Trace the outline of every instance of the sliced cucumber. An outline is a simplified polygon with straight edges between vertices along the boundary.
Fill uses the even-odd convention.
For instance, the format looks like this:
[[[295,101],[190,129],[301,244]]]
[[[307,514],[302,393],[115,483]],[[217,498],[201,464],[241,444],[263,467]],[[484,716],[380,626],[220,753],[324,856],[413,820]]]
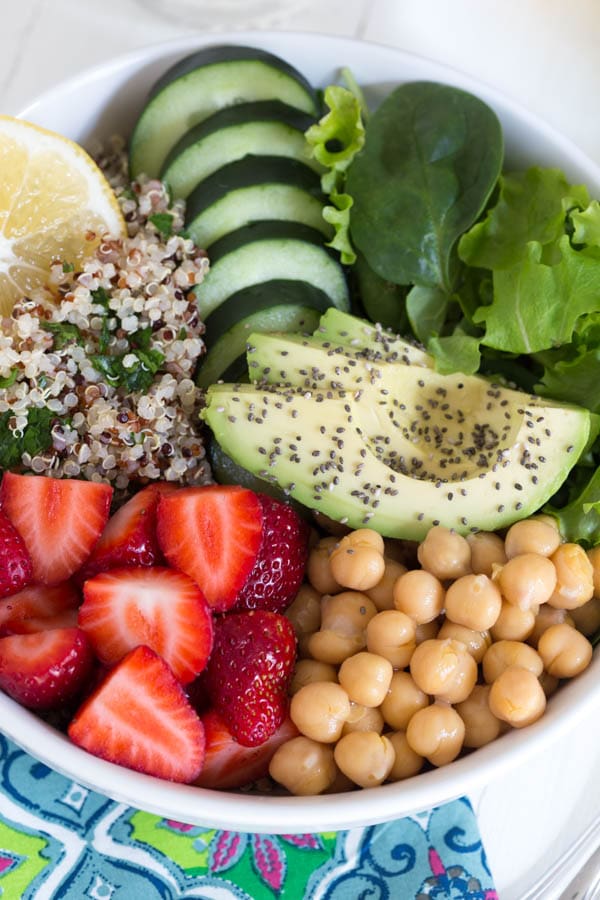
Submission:
[[[316,171],[321,173],[322,167],[309,153],[304,133],[314,121],[314,117],[277,100],[266,100],[239,104],[218,111],[186,133],[171,150],[162,169],[161,177],[168,185],[173,199],[186,198],[198,184],[218,169],[249,154],[258,155],[285,156],[302,161]]]
[[[283,303],[278,305],[272,305],[267,309],[256,311],[238,320],[214,342],[202,363],[197,380],[198,386],[206,389],[225,375],[229,378],[232,373],[232,365],[238,374],[233,376],[236,381],[242,371],[247,374],[248,370],[245,361],[246,343],[249,334],[253,332],[287,331],[310,332],[317,327],[319,320],[319,311],[313,308],[296,304]],[[241,357],[242,369],[238,366]]]
[[[299,222],[321,231],[329,239],[332,227],[325,222],[322,213],[324,203],[319,176],[305,164],[291,158],[272,156],[246,156],[219,169],[196,187],[187,199],[186,230],[196,245],[205,249],[225,235],[251,223],[267,219]]]
[[[152,177],[159,176],[168,153],[182,136],[194,126],[218,110],[237,103],[269,99],[277,99],[314,116],[318,115],[318,106],[314,90],[301,74],[278,56],[256,48],[224,45],[204,48],[182,60],[168,70],[155,84],[134,129],[130,144],[130,172],[133,179],[143,172]]]
[[[211,269],[196,293],[200,317],[204,320],[231,295],[247,287],[275,279],[306,281],[326,294],[332,305],[344,310],[349,310],[349,294],[344,271],[337,258],[324,246],[323,237],[318,231],[302,224],[289,222],[265,221],[248,225],[223,237],[210,247]]]

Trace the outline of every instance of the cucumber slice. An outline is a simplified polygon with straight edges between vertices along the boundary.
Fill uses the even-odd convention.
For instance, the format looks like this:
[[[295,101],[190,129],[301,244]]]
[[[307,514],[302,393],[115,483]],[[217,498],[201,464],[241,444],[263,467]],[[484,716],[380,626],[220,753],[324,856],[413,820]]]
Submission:
[[[344,271],[337,258],[324,246],[322,234],[310,227],[293,222],[262,221],[239,229],[220,239],[211,248],[211,269],[196,293],[200,317],[204,320],[231,295],[247,287],[275,279],[305,281],[327,294],[332,305],[344,310],[349,310],[349,293]]]
[[[161,177],[167,184],[173,199],[186,198],[198,184],[218,169],[249,154],[258,155],[284,156],[300,160],[320,174],[322,167],[309,153],[304,133],[315,121],[314,117],[279,101],[266,100],[239,104],[218,111],[186,133],[171,150],[162,169]]]
[[[249,334],[258,331],[268,332],[275,331],[311,332],[317,327],[319,320],[319,311],[310,307],[297,304],[282,303],[278,305],[272,305],[267,309],[257,311],[237,321],[215,341],[202,363],[197,379],[198,386],[205,389],[223,377],[226,371],[241,358],[244,372],[248,371],[245,363],[246,343]]]
[[[130,144],[129,164],[132,179],[144,173],[152,177],[158,177],[168,153],[188,130],[218,110],[236,103],[270,99],[277,99],[314,116],[318,115],[318,105],[315,92],[306,79],[293,67],[277,56],[256,48],[223,45],[204,48],[182,60],[172,67],[156,82],[135,126]]]
[[[274,156],[246,156],[219,169],[196,187],[187,199],[186,230],[196,245],[205,249],[225,235],[253,222],[269,219],[300,222],[322,232],[327,239],[331,236],[331,227],[323,218],[322,212],[324,203],[319,176],[310,168],[297,160]]]

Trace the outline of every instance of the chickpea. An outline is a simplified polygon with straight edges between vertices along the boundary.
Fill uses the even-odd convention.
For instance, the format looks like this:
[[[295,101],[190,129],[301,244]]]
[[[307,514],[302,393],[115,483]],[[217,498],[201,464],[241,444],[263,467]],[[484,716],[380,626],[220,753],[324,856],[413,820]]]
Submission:
[[[492,684],[506,668],[517,667],[529,670],[537,677],[541,675],[543,668],[543,660],[537,651],[529,645],[518,641],[502,640],[492,644],[484,656],[482,664],[483,675],[486,683]]]
[[[369,621],[366,632],[367,648],[369,652],[377,654],[387,659],[394,668],[405,668],[409,663],[413,652],[416,646],[415,638],[416,628],[414,621],[408,616],[398,610],[392,609],[379,612]]]
[[[388,692],[381,705],[380,709],[386,723],[396,731],[405,731],[409,721],[417,711],[429,705],[430,700],[427,694],[418,687],[409,672],[399,671],[393,673]]]
[[[555,590],[548,599],[548,603],[553,606],[569,610],[582,606],[592,598],[594,591],[594,583],[593,566],[583,547],[574,543],[565,543],[560,545],[552,555],[551,559],[555,567],[557,578]]]
[[[382,713],[378,707],[368,707],[351,702],[351,712],[342,729],[342,735],[355,731],[369,731],[381,734],[385,723]]]
[[[503,540],[497,534],[490,532],[477,532],[466,537],[471,550],[471,569],[476,574],[483,574],[489,577],[492,576],[494,566],[503,566],[507,559]]]
[[[275,752],[269,765],[269,773],[273,779],[295,795],[307,796],[320,794],[332,785],[337,773],[334,757],[334,752],[331,746],[314,741],[304,736],[298,736],[282,744]]]
[[[545,557],[550,557],[558,547],[560,543],[560,535],[555,525],[539,518],[529,518],[514,523],[509,529],[505,538],[505,548],[508,559],[528,553],[538,554]]]
[[[308,650],[315,659],[333,664],[339,664],[366,646],[366,628],[369,621],[377,612],[375,605],[364,593],[345,591],[334,595],[326,595],[322,600],[321,608],[322,612],[321,629],[308,638]]]
[[[459,578],[449,587],[446,593],[446,616],[452,621],[477,631],[484,631],[490,629],[494,624],[499,616],[502,604],[502,599],[500,591],[495,583],[485,575],[470,574]]]
[[[585,636],[568,624],[558,624],[549,627],[540,638],[538,645],[538,650],[548,674],[560,678],[571,678],[581,673],[589,664],[591,660],[593,649],[591,644]]]
[[[535,609],[522,609],[503,600],[499,616],[490,631],[491,635],[494,640],[512,640],[523,641],[527,639],[534,629],[536,617]]]
[[[346,692],[339,684],[328,682],[313,682],[303,687],[291,698],[290,707],[290,717],[300,732],[307,737],[321,743],[332,743],[338,740],[341,734],[344,723],[349,718],[351,711],[350,701]]]
[[[342,538],[331,553],[329,560],[332,575],[338,583],[345,587],[362,591],[375,587],[384,575],[385,565],[383,556],[384,548],[383,538],[376,532],[370,529],[358,529]]]
[[[496,679],[491,686],[489,697],[489,706],[492,713],[498,718],[517,728],[523,727],[532,723],[539,719],[545,710],[546,702],[546,696],[537,676],[529,670],[518,666],[508,666]]]
[[[428,623],[417,624],[415,634],[415,642],[417,646],[427,640],[433,639],[437,637],[440,629],[440,619],[436,619]]]
[[[491,644],[491,639],[489,631],[476,631],[446,619],[439,630],[437,636],[439,640],[451,639],[462,642],[477,664],[481,662],[485,653]]]
[[[600,544],[587,551],[587,555],[592,565],[593,572],[594,594],[595,598],[600,598]]]
[[[465,725],[459,714],[450,706],[444,703],[437,702],[419,711],[411,718],[406,731],[406,738],[409,745],[414,752],[426,758],[435,766],[441,766],[452,762],[459,754],[462,748],[465,734]]]
[[[345,660],[339,669],[338,676],[340,684],[347,694],[351,701],[369,707],[376,707],[380,705],[387,694],[393,673],[393,668],[390,662],[382,656],[368,652],[360,652]]]
[[[321,596],[310,584],[303,584],[289,607],[285,611],[286,617],[291,621],[298,639],[319,629],[321,622]]]
[[[556,570],[551,560],[544,556],[532,553],[527,553],[511,558],[499,571],[496,576],[497,583],[504,598],[510,603],[522,609],[529,609],[537,607],[548,601],[556,586]]]
[[[416,648],[410,663],[410,672],[417,686],[426,693],[451,703],[460,702],[469,695],[477,679],[477,665],[463,643],[452,639],[434,639],[423,643]]]
[[[456,710],[465,724],[464,746],[470,748],[479,748],[494,740],[499,736],[501,729],[501,722],[492,712],[489,707],[489,701],[490,685],[475,685],[468,698],[455,706]]]
[[[311,659],[302,659],[297,661],[295,669],[289,690],[291,695],[297,693],[300,688],[308,684],[315,682],[337,682],[337,669],[331,664]]]
[[[543,604],[539,609],[535,617],[534,627],[527,640],[532,646],[536,647],[543,632],[552,625],[566,622],[569,624],[575,624],[570,614],[565,609],[558,609],[548,604]]]
[[[388,776],[393,766],[395,758],[394,748],[388,738],[375,732],[356,731],[345,735],[339,740],[334,749],[334,758],[337,765],[342,772],[355,783],[362,787],[373,787],[381,784]]]
[[[417,555],[422,568],[430,572],[442,581],[449,579],[454,579],[471,572],[471,549],[466,538],[442,526],[434,526],[428,532],[425,538],[418,548]]]
[[[316,546],[310,551],[307,562],[306,574],[309,582],[320,594],[334,594],[342,590],[342,586],[336,581],[331,571],[330,558],[331,553],[338,543],[337,538],[333,537],[327,537],[320,540]]]
[[[372,588],[365,592],[374,603],[379,611],[390,609],[394,609],[394,597],[393,593],[395,584],[398,578],[407,571],[406,567],[401,563],[389,558],[384,557],[385,567],[384,573],[380,581]]]
[[[393,602],[396,609],[410,616],[418,624],[424,624],[435,620],[441,613],[444,603],[444,589],[439,579],[434,575],[422,569],[414,569],[407,572],[399,577],[393,588]]]
[[[594,597],[582,606],[571,610],[570,617],[573,621],[577,630],[589,637],[595,634],[600,628],[600,598]]]
[[[386,736],[392,745],[395,755],[395,760],[391,770],[388,776],[388,781],[393,782],[406,779],[419,773],[423,767],[425,761],[423,757],[414,751],[409,745],[404,731],[388,732]]]

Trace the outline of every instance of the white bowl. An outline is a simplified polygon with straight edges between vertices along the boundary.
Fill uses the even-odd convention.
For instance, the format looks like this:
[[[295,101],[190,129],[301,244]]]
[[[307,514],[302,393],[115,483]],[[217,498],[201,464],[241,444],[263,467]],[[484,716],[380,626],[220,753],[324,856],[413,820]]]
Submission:
[[[67,738],[0,693],[0,721],[4,732],[25,750],[65,775],[116,800],[183,822],[234,830],[285,833],[336,830],[382,822],[434,806],[461,795],[478,791],[505,773],[544,758],[554,745],[586,718],[591,721],[600,702],[600,658],[598,654],[587,671],[552,697],[545,716],[532,727],[509,733],[492,744],[441,769],[430,771],[396,784],[345,794],[310,798],[245,796],[168,783],[100,760],[72,745]],[[526,111],[471,78],[430,61],[381,46],[312,34],[259,33],[220,35],[217,41],[254,45],[279,54],[300,69],[315,84],[324,85],[335,79],[340,67],[349,66],[372,102],[397,82],[422,79],[450,83],[477,94],[494,108],[503,123],[509,165],[522,166],[534,163],[561,167],[573,182],[585,182],[593,193],[600,193],[600,169],[564,137]],[[21,116],[86,144],[94,137],[129,132],[151,83],[173,62],[198,46],[214,43],[216,38],[196,36],[139,50],[94,69],[47,92],[21,112]]]

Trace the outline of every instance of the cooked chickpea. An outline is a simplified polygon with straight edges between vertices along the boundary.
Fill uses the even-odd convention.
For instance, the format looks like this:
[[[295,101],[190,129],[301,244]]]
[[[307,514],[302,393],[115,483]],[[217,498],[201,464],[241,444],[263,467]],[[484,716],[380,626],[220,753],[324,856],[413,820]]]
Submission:
[[[393,668],[390,662],[382,656],[369,652],[360,652],[345,660],[340,667],[338,674],[338,679],[351,701],[369,707],[375,707],[380,705],[387,694],[393,673]]]
[[[471,569],[476,574],[483,574],[491,578],[495,566],[502,566],[507,560],[504,542],[497,534],[490,532],[477,532],[466,537],[471,550]]]
[[[343,537],[332,551],[329,560],[332,575],[339,584],[350,589],[363,591],[375,587],[382,578],[385,571],[385,564],[383,555],[384,547],[383,538],[375,531],[368,529],[359,529]]]
[[[321,623],[321,596],[310,584],[304,584],[300,588],[295,598],[285,612],[286,617],[290,620],[299,639],[303,636],[317,631]]]
[[[536,677],[540,676],[543,670],[543,662],[541,657],[535,649],[527,644],[519,641],[502,640],[493,643],[487,651],[482,662],[482,670],[485,681],[489,684],[495,681],[504,670],[510,667],[518,667],[531,671]]]
[[[458,641],[464,644],[476,663],[480,663],[491,642],[490,632],[488,630],[482,631],[476,631],[446,619],[443,623],[438,632],[437,637],[442,640],[451,639]]]
[[[523,641],[527,639],[532,632],[534,628],[536,617],[536,613],[535,609],[522,609],[503,600],[499,616],[490,631],[491,635],[494,640],[512,640]]]
[[[414,752],[426,758],[435,766],[441,766],[452,762],[459,754],[462,748],[465,734],[465,725],[460,716],[452,706],[437,702],[419,711],[411,718],[406,731],[406,738],[409,745]]]
[[[532,671],[516,666],[508,666],[496,679],[491,686],[489,697],[489,706],[492,713],[498,718],[517,728],[526,726],[534,722],[541,717],[545,709],[546,703],[546,696],[537,676]]]
[[[501,568],[495,578],[502,594],[506,600],[521,609],[528,609],[535,608],[548,601],[556,586],[556,570],[552,561],[546,557],[533,553],[526,553],[512,558]]]
[[[446,593],[445,605],[446,609],[446,616],[452,621],[477,631],[484,631],[490,629],[494,624],[499,616],[502,604],[502,599],[500,591],[496,584],[487,576],[482,574],[469,574],[459,578],[451,584]]]
[[[584,549],[580,545],[572,543],[565,543],[560,545],[552,555],[551,559],[555,567],[557,578],[555,589],[548,601],[550,605],[569,610],[582,606],[592,598],[594,591],[594,577],[592,564]]]
[[[441,580],[454,579],[471,572],[471,550],[466,538],[442,526],[434,526],[428,532],[425,538],[418,547],[417,555],[422,568],[428,571]]]
[[[469,695],[477,679],[477,664],[463,643],[452,639],[434,639],[423,643],[415,649],[410,664],[410,672],[417,686],[426,693],[452,703],[459,702]]]
[[[336,764],[343,773],[355,783],[362,787],[373,787],[381,784],[388,776],[393,766],[395,758],[394,749],[388,738],[375,732],[356,731],[345,735],[338,741],[334,749],[334,756]]]
[[[577,630],[588,637],[594,635],[600,628],[600,598],[594,596],[593,598],[583,605],[570,611],[570,616],[574,623]]]
[[[409,745],[404,731],[397,731],[395,732],[387,733],[386,736],[392,745],[395,755],[395,760],[391,770],[388,776],[388,781],[399,781],[414,776],[420,772],[425,762],[424,758],[413,750]]]
[[[534,627],[526,640],[533,646],[536,647],[543,632],[552,625],[566,622],[569,624],[574,624],[572,617],[565,609],[558,609],[548,604],[543,604],[539,609],[535,617]]]
[[[417,711],[429,705],[430,697],[418,687],[410,673],[403,671],[398,671],[393,674],[388,691],[381,705],[380,709],[387,724],[396,731],[405,731],[409,721]]]
[[[301,687],[314,682],[337,682],[337,669],[331,664],[311,659],[302,659],[297,661],[289,691],[292,695],[298,692]]]
[[[416,646],[415,637],[416,629],[415,622],[409,616],[395,609],[380,611],[369,621],[366,632],[367,650],[372,653],[377,654],[387,659],[394,668],[405,668],[409,663]]]
[[[338,542],[337,538],[333,537],[328,537],[320,540],[316,546],[310,551],[307,562],[306,574],[309,582],[320,594],[334,594],[342,590],[342,586],[336,581],[331,571],[330,558],[330,554],[336,546]]]
[[[314,741],[304,736],[298,736],[281,745],[275,752],[269,765],[269,772],[272,778],[293,794],[302,796],[317,795],[328,789],[334,782],[337,772],[334,757],[334,752],[331,746]]]
[[[323,628],[307,637],[306,648],[308,657],[320,661],[334,665],[339,665],[346,659],[366,646],[366,638],[363,633],[356,633],[352,635],[343,635],[331,630]]]
[[[374,603],[379,611],[390,609],[394,609],[394,587],[397,579],[407,571],[406,567],[401,563],[389,558],[384,557],[385,567],[384,573],[380,581],[372,588],[365,592]]]
[[[464,746],[470,748],[479,748],[496,739],[501,731],[501,722],[492,712],[489,707],[489,701],[490,685],[475,685],[468,698],[456,705],[455,709],[465,724]]]
[[[290,707],[290,717],[300,732],[307,737],[322,743],[331,743],[337,741],[341,734],[343,725],[350,715],[351,711],[351,706],[349,698],[343,687],[338,684],[329,682],[313,682],[303,687],[291,698]]]
[[[433,639],[437,637],[440,629],[440,620],[439,618],[427,623],[417,624],[415,634],[415,641],[417,646],[427,640]]]
[[[538,644],[538,651],[549,674],[559,678],[570,678],[576,676],[588,666],[591,660],[593,650],[592,645],[585,636],[568,624],[558,624],[548,628],[541,637]]]
[[[587,551],[587,555],[592,565],[593,572],[594,594],[595,598],[600,598],[600,544]]]
[[[424,624],[435,620],[440,614],[443,608],[445,592],[440,580],[434,575],[423,569],[413,569],[400,576],[395,583],[393,590],[393,602],[396,609],[410,616],[418,624]]]
[[[323,597],[321,607],[321,629],[308,638],[308,650],[315,659],[333,664],[339,664],[353,654],[363,649],[366,645],[366,628],[369,621],[377,612],[375,605],[365,594],[359,592],[345,591],[340,593]]]
[[[516,522],[509,529],[505,538],[505,548],[508,559],[527,553],[535,553],[549,558],[560,544],[560,535],[555,525],[538,518],[531,518]]]
[[[385,723],[382,713],[378,707],[368,707],[351,702],[351,709],[350,716],[344,724],[342,731],[342,735],[355,731],[368,731],[382,733]]]

